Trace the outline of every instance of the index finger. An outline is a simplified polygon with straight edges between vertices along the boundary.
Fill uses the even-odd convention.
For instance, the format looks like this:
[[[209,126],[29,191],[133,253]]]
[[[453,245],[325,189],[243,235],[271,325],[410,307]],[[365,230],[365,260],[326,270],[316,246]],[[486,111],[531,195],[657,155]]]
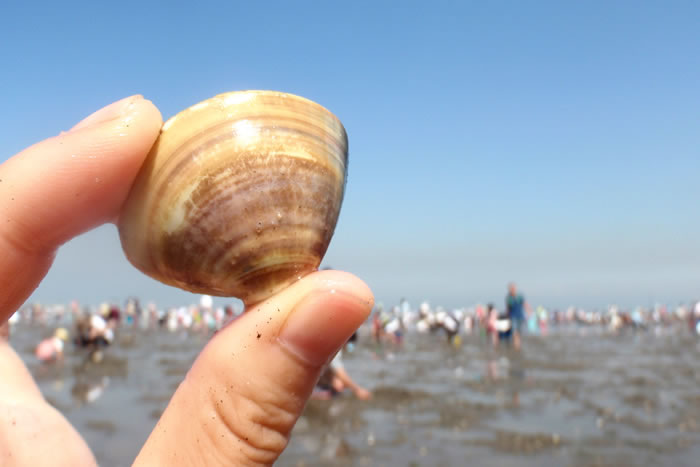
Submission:
[[[139,96],[133,96],[112,104],[91,115],[68,132],[33,145],[0,165],[0,282],[3,286],[0,302],[0,322],[4,322],[30,295],[49,269],[58,247],[75,236],[104,223],[115,220],[142,163],[158,135],[162,124],[160,112],[152,103]]]

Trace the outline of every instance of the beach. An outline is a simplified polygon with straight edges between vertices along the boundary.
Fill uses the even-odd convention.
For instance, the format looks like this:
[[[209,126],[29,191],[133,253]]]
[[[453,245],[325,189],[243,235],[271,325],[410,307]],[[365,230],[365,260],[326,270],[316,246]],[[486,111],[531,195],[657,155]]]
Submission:
[[[521,353],[504,346],[494,350],[479,334],[464,335],[459,346],[451,345],[434,335],[408,334],[401,347],[373,343],[367,325],[361,329],[355,350],[344,355],[345,366],[357,381],[374,392],[371,401],[361,401],[346,393],[328,401],[312,400],[295,428],[290,444],[276,465],[289,466],[339,465],[358,466],[440,466],[463,465],[496,466],[694,466],[700,454],[700,360],[700,340],[681,329],[627,332],[612,336],[601,329],[573,325],[551,330],[548,336],[525,336]],[[208,334],[158,329],[120,328],[113,345],[104,349],[102,362],[95,363],[82,350],[69,348],[63,361],[49,364],[37,362],[33,354],[35,343],[48,332],[42,327],[20,324],[14,327],[11,341],[29,367],[49,402],[66,415],[88,442],[101,466],[129,466],[196,356],[208,339]]]
[[[700,2],[214,2],[126,2],[4,2],[0,19],[2,69],[0,143],[0,467],[98,464],[103,467],[200,464],[395,467],[700,467],[700,224],[699,207],[700,89]]]

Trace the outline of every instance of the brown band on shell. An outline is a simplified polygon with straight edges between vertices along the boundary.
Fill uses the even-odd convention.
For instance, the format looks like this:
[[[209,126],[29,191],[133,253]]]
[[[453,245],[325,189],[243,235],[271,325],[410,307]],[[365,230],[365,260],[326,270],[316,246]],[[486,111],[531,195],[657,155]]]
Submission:
[[[260,300],[318,267],[333,234],[344,193],[347,163],[347,136],[340,122],[324,108],[306,99],[274,92],[255,91],[221,95],[187,109],[166,123],[130,193],[119,226],[123,247],[130,261],[145,273],[163,282],[195,292],[238,297],[249,303]]]

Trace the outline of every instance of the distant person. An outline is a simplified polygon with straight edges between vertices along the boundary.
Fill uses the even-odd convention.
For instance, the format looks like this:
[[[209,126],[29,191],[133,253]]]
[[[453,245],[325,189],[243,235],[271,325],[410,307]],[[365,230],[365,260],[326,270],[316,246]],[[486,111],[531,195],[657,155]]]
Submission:
[[[523,325],[525,321],[525,301],[523,296],[518,293],[515,283],[510,283],[508,289],[508,293],[506,297],[506,306],[507,316],[511,323],[513,343],[515,349],[519,350],[521,346],[521,336]]]
[[[69,335],[67,330],[63,328],[57,328],[55,331],[53,336],[43,340],[38,344],[35,350],[35,355],[40,361],[45,362],[53,361],[61,359],[63,357],[65,344],[68,341]]]
[[[106,320],[98,313],[93,314],[85,315],[76,321],[76,336],[74,340],[75,344],[80,347],[95,349],[109,346],[114,341],[114,330],[119,322],[113,315]]]
[[[455,340],[458,335],[459,331],[459,321],[455,318],[453,314],[443,309],[439,309],[435,314],[436,326],[444,330],[445,334],[448,344],[452,344]],[[456,340],[457,344],[455,345],[459,345],[459,340]]]
[[[399,313],[400,311],[398,307],[394,307],[391,314],[387,314],[383,316],[382,325],[383,323],[383,333],[393,345],[398,346],[402,345],[404,332],[403,325]]]
[[[359,400],[367,400],[372,397],[372,393],[368,390],[355,382],[345,368],[342,359],[344,349],[341,349],[323,371],[314,391],[312,397],[318,400],[327,400],[342,393],[346,389],[350,389]],[[354,340],[352,336],[346,345],[348,345]]]
[[[498,324],[499,318],[499,312],[492,303],[488,303],[486,308],[485,315],[485,326],[486,332],[490,339],[493,346],[497,347],[499,343],[499,328]]]
[[[381,313],[381,308],[379,308],[373,313],[372,320],[372,337],[376,344],[380,344],[384,335],[384,327],[382,322]]]
[[[116,321],[112,319],[105,320],[103,317],[98,314],[93,314],[90,318],[89,322],[90,326],[89,339],[91,344],[97,347],[107,347],[114,341],[114,329],[116,326]]]
[[[141,312],[138,298],[132,297],[127,300],[124,311],[125,316],[125,320],[128,325],[133,325],[137,319]]]
[[[508,317],[506,311],[501,312],[491,303],[489,303],[486,308],[486,331],[491,340],[492,345],[496,348],[501,341],[509,342],[512,336],[512,330],[511,321]]]

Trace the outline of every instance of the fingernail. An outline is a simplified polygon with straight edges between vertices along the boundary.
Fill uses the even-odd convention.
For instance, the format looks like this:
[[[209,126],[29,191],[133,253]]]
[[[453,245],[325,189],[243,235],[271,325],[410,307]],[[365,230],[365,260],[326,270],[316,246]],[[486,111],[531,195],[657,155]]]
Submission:
[[[134,95],[112,103],[88,116],[73,127],[70,131],[76,130],[103,123],[114,120],[128,114],[136,103],[144,98],[140,95]]]
[[[311,365],[320,366],[328,362],[346,342],[367,317],[371,305],[348,293],[332,291],[316,292],[305,298],[296,306],[283,326],[278,337],[279,342],[291,352]]]

